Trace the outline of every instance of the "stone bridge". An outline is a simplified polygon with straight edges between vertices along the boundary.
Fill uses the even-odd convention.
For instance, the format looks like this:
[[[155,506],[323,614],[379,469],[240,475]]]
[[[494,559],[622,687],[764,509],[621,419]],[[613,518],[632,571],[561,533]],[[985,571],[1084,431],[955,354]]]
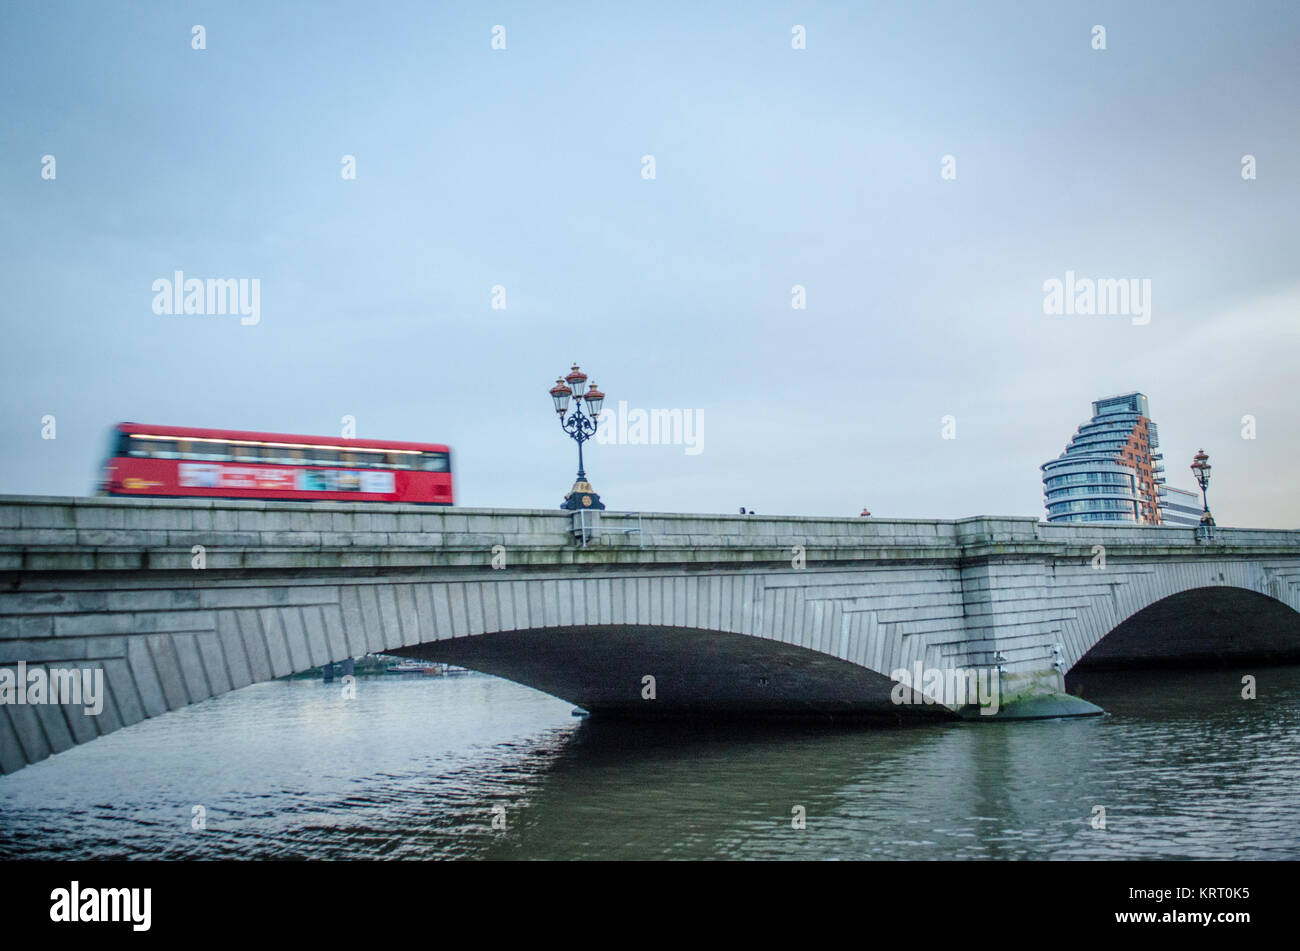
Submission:
[[[953,521],[451,509],[396,505],[197,500],[0,497],[0,669],[102,669],[106,696],[98,716],[75,704],[5,702],[0,708],[0,770],[6,773],[120,727],[252,684],[374,651],[447,661],[536,687],[600,715],[957,715],[970,705],[924,703],[898,670],[1000,670],[1004,715],[1021,700],[1064,693],[1064,672],[1089,666],[1294,660],[1300,657],[1300,531],[1218,529],[1213,541],[1198,543],[1191,529],[1050,525],[1026,518],[978,517]]]

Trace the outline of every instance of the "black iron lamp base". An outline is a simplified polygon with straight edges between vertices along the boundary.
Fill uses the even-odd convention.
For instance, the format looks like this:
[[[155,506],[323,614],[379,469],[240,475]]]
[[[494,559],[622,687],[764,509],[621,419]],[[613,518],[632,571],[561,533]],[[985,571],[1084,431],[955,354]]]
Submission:
[[[599,496],[587,481],[576,481],[560,508],[565,510],[576,511],[586,509],[604,510],[605,506],[600,500]]]

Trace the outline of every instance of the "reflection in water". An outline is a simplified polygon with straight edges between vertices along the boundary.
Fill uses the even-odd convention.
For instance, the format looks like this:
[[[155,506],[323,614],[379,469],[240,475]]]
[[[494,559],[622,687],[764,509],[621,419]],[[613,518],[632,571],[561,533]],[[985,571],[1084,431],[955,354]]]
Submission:
[[[1241,700],[1240,671],[1088,674],[1079,690],[1111,715],[1085,720],[927,725],[901,728],[607,723],[573,718],[567,703],[494,678],[362,678],[355,701],[343,701],[339,686],[299,680],[250,687],[78,747],[0,781],[0,858],[245,857],[392,858],[1300,858],[1300,667],[1258,669],[1259,699]],[[1106,830],[1089,825],[1096,805],[1106,807]],[[493,830],[493,806],[505,807],[506,831]],[[206,810],[206,830],[192,830],[193,806]],[[796,805],[806,812],[806,829],[791,828]]]

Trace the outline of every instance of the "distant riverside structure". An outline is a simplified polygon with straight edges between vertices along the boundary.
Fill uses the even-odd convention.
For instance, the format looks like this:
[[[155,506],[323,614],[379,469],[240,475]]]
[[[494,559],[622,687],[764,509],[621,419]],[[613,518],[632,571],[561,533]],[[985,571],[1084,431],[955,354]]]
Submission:
[[[1201,499],[1195,492],[1184,490],[1161,484],[1159,488],[1161,499],[1161,513],[1162,523],[1168,525],[1199,525],[1202,512]]]
[[[1147,397],[1137,391],[1093,401],[1093,418],[1080,426],[1060,457],[1041,465],[1048,522],[1123,522],[1147,525],[1198,525],[1201,511],[1197,494],[1165,485],[1163,456],[1155,451],[1159,445],[1158,428],[1150,419]]]

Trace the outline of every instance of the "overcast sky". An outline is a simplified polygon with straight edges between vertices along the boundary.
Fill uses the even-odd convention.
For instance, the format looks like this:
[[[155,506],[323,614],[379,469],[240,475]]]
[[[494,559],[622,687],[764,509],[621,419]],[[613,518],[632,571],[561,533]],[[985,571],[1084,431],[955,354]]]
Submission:
[[[573,480],[577,450],[560,431],[546,389],[577,360],[617,406],[691,410],[703,417],[697,454],[679,446],[591,445],[589,477],[612,510],[856,515],[865,505],[884,518],[1044,513],[1039,465],[1060,453],[1095,398],[1136,389],[1148,394],[1172,484],[1193,488],[1187,465],[1202,446],[1215,466],[1210,501],[1221,524],[1300,528],[1299,267],[1300,7],[1291,3],[822,4],[818,3],[494,4],[10,3],[0,11],[0,253],[5,281],[0,316],[0,493],[89,495],[112,423],[130,421],[335,435],[350,414],[360,436],[450,443],[465,506],[557,508]],[[153,282],[181,270],[187,277],[259,279],[260,318],[155,315]],[[1044,283],[1076,277],[1150,280],[1150,318],[1044,314]],[[56,439],[41,439],[43,416],[57,418]],[[192,49],[192,26],[203,25],[207,49]],[[806,310],[792,308],[793,286],[806,287]],[[1242,156],[1255,156],[1256,179],[1243,179]],[[492,309],[493,285],[504,286],[506,309]],[[343,155],[355,156],[356,179],[342,177]],[[1256,439],[1241,438],[1245,415],[1255,417]],[[943,156],[955,158],[955,180],[941,177]],[[492,49],[494,26],[505,26],[505,49]],[[55,156],[55,178],[42,178],[44,155]],[[1105,50],[1094,49],[1094,25],[1105,26]]]

